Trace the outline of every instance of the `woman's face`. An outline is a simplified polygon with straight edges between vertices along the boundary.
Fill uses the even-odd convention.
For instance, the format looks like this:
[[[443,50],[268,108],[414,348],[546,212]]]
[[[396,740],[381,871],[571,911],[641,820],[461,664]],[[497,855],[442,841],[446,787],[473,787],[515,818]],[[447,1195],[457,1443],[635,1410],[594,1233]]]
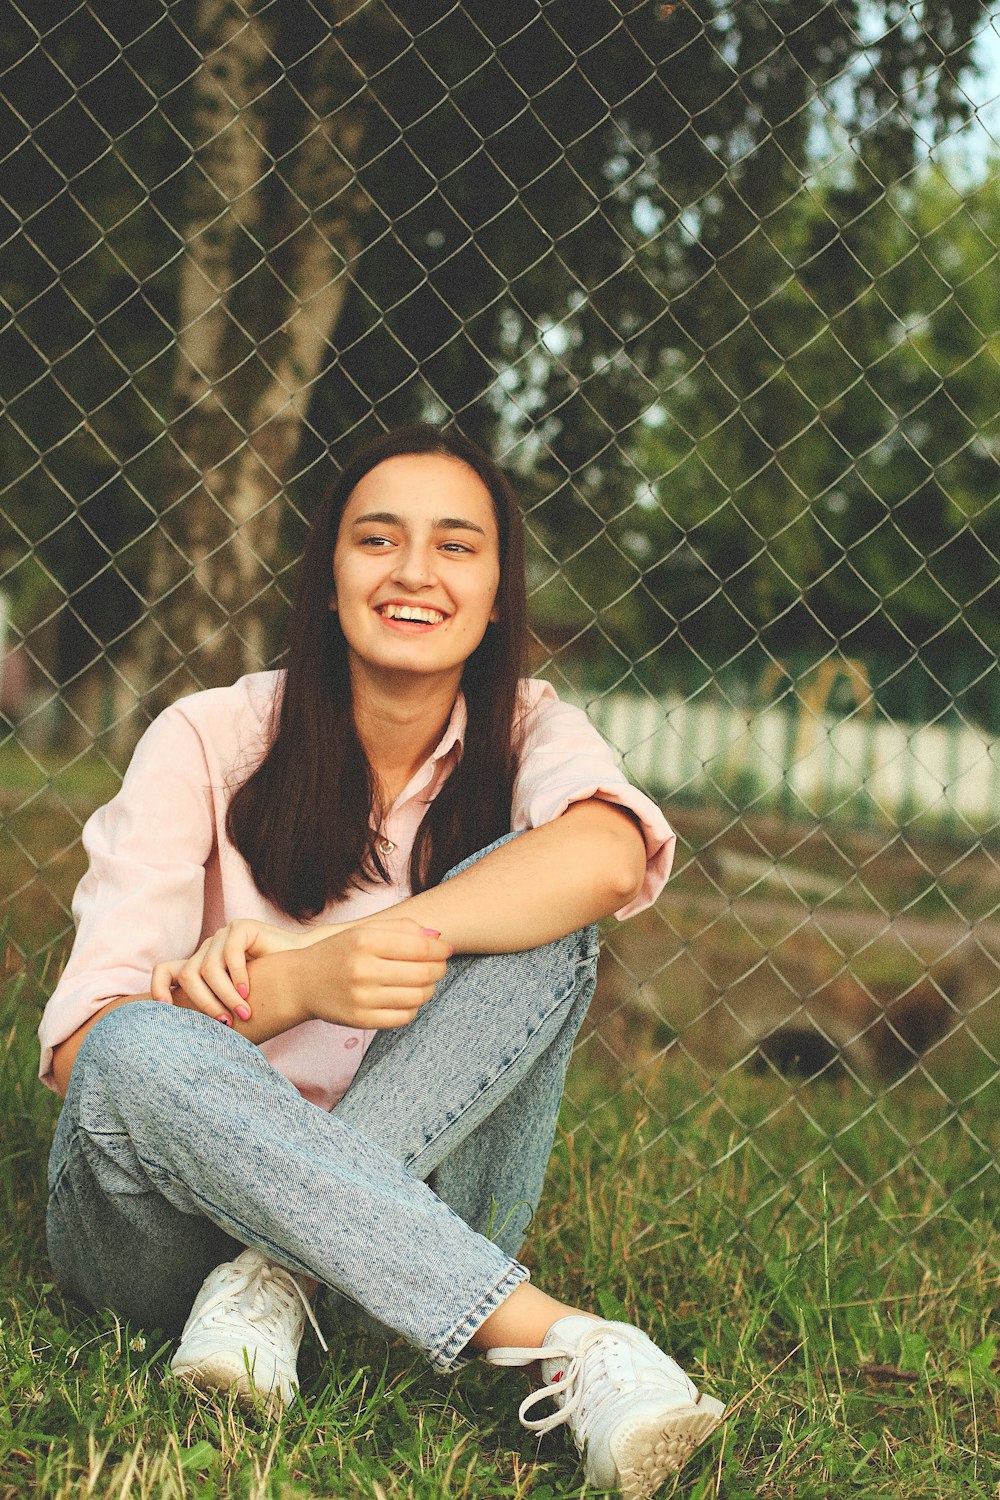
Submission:
[[[498,530],[490,492],[472,468],[452,456],[424,453],[387,458],[364,476],[351,493],[342,515],[334,552],[331,609],[336,610],[347,643],[353,686],[400,677],[439,680],[456,692],[464,664],[481,641],[490,622],[496,618],[495,604],[500,575]]]

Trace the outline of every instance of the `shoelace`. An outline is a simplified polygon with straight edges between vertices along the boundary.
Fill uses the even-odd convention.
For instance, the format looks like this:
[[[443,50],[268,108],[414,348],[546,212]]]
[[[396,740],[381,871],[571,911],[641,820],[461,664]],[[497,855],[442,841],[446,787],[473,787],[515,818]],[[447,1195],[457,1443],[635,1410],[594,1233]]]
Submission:
[[[323,1351],[328,1353],[328,1346],[321,1332],[310,1302],[296,1278],[283,1268],[263,1260],[251,1271],[229,1265],[223,1269],[218,1290],[210,1296],[199,1310],[198,1319],[199,1324],[211,1324],[231,1309],[242,1311],[276,1344],[287,1331],[282,1325],[297,1314],[296,1298],[301,1305]]]
[[[649,1360],[649,1345],[639,1332],[624,1327],[612,1330],[600,1325],[582,1337],[574,1348],[548,1344],[542,1349],[500,1348],[486,1352],[487,1362],[517,1367],[540,1359],[567,1361],[560,1378],[529,1394],[520,1405],[519,1418],[528,1430],[544,1433],[563,1423],[572,1422],[576,1442],[581,1448],[595,1419],[605,1405],[616,1396],[623,1384],[635,1379],[632,1348],[645,1358],[643,1362],[649,1365],[648,1382],[688,1395],[683,1374],[676,1380]],[[526,1413],[548,1397],[557,1402],[556,1410],[540,1418],[532,1419]]]

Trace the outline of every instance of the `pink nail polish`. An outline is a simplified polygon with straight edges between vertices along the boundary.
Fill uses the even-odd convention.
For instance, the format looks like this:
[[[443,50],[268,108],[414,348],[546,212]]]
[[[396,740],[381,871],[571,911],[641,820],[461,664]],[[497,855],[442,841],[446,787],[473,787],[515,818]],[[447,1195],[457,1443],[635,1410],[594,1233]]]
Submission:
[[[249,1008],[245,1006],[237,1006],[235,1010],[236,1015],[243,1021],[249,1020],[251,1016],[251,1012]]]
[[[249,986],[242,983],[236,986],[237,991],[243,999],[247,999],[249,994]]]
[[[440,931],[426,927],[425,926],[422,930],[425,935],[437,938],[441,936]]]
[[[215,1018],[221,1023],[228,1026],[232,1025],[231,1018],[227,1015],[221,1015]]]

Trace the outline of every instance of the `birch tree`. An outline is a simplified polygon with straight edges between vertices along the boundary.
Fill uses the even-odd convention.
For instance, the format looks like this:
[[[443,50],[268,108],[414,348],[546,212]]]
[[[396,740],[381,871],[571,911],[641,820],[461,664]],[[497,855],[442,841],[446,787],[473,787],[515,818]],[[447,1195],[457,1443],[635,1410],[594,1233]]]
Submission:
[[[283,487],[289,478],[313,386],[330,357],[334,332],[343,306],[365,201],[352,166],[363,128],[363,80],[338,43],[337,30],[358,7],[354,0],[338,0],[315,35],[283,29],[277,6],[247,9],[231,0],[200,0],[193,41],[201,57],[193,83],[190,135],[192,148],[180,260],[176,365],[164,501],[149,572],[147,623],[138,631],[121,679],[153,709],[201,686],[225,682],[264,664],[268,655],[269,591],[277,561]]]

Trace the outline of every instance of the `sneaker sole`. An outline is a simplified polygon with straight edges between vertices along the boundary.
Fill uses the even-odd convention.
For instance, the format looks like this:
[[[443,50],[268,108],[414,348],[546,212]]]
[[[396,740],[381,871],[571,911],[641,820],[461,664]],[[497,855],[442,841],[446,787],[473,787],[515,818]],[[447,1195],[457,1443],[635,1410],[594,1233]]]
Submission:
[[[297,1389],[297,1382],[283,1381],[278,1377],[273,1384],[259,1386],[254,1383],[241,1356],[238,1361],[235,1354],[220,1351],[211,1356],[189,1364],[173,1361],[170,1367],[173,1374],[183,1382],[207,1393],[233,1393],[239,1405],[245,1409],[253,1409],[261,1402],[275,1402],[283,1406],[292,1399]]]
[[[667,1478],[681,1469],[693,1452],[720,1424],[725,1410],[723,1403],[703,1395],[697,1404],[657,1415],[637,1417],[624,1423],[615,1434],[611,1444],[611,1454],[618,1470],[618,1484],[624,1500],[649,1500]]]

